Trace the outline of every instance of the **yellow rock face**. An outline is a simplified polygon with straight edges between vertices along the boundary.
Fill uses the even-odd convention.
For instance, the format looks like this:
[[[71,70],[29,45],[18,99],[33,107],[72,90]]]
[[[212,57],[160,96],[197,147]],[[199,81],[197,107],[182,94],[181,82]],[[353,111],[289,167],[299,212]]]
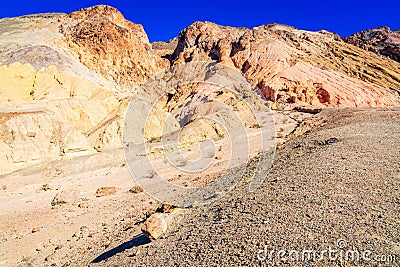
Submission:
[[[57,114],[50,113],[44,111],[39,111],[11,112],[1,113],[1,118],[0,129],[1,133],[0,140],[0,173],[5,173],[45,161],[49,161],[81,155],[86,155],[94,152],[84,135],[77,130],[64,119]]]
[[[15,106],[36,101],[45,102],[57,100],[72,99],[84,100],[101,99],[115,98],[111,92],[108,92],[92,83],[81,78],[63,73],[59,73],[56,66],[52,65],[40,71],[35,71],[34,67],[30,64],[23,64],[16,62],[7,66],[5,65],[0,66],[0,102],[2,106]],[[108,103],[107,106],[115,105],[115,100],[114,103]]]
[[[114,148],[121,145],[120,134],[109,134],[116,137],[99,143],[99,133],[89,133],[111,114],[119,111],[120,103],[112,93],[78,77],[58,72],[56,66],[50,66],[41,71],[36,71],[31,64],[21,64],[17,62],[6,66],[0,66],[0,110],[1,114],[0,126],[1,130],[0,143],[1,164],[0,173],[4,173],[47,160],[54,160],[93,153],[97,150],[101,150],[105,147]],[[101,134],[105,135],[108,130],[104,130]]]
[[[29,64],[14,63],[9,66],[0,66],[0,100],[1,106],[14,106],[18,104],[29,102],[33,100],[33,91],[35,83],[35,74],[33,66]]]

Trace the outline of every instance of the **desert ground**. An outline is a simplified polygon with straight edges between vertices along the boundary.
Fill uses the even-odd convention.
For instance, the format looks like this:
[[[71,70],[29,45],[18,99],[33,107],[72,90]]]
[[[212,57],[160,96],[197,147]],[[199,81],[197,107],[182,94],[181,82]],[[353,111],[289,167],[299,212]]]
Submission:
[[[347,249],[370,250],[373,256],[380,255],[388,256],[384,263],[375,260],[355,262],[342,260],[344,265],[397,266],[400,255],[399,239],[400,177],[400,109],[350,108],[329,108],[316,115],[308,115],[295,127],[290,128],[284,142],[278,146],[272,168],[261,188],[253,192],[248,191],[249,178],[256,165],[257,152],[249,163],[250,167],[243,180],[226,196],[209,205],[184,209],[184,218],[167,234],[161,238],[150,242],[141,232],[141,225],[161,204],[137,188],[125,164],[121,150],[108,151],[101,155],[89,156],[33,167],[1,177],[0,214],[1,222],[1,265],[38,266],[185,266],[190,265],[203,266],[250,265],[255,266],[286,265],[290,260],[282,261],[277,258],[263,258],[259,251],[282,250],[296,250],[313,249],[318,252],[330,247],[337,248],[337,240],[344,240]],[[290,264],[318,266],[339,265],[338,260],[332,262],[326,257],[322,260],[297,261]],[[190,185],[202,180],[207,182],[207,177],[198,177],[194,181],[180,177],[181,182]],[[99,187],[116,187],[102,192],[95,192]],[[52,203],[55,196],[64,192],[58,203]],[[281,122],[286,127],[290,124]]]

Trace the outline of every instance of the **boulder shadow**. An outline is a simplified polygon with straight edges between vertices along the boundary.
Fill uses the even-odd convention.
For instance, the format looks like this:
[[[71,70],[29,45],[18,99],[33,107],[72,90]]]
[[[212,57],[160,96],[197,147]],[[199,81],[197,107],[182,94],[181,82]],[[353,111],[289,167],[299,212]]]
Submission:
[[[99,263],[119,253],[131,248],[140,246],[149,243],[150,241],[145,235],[141,234],[136,236],[131,240],[126,242],[125,242],[114,248],[103,253],[90,262],[92,263]]]

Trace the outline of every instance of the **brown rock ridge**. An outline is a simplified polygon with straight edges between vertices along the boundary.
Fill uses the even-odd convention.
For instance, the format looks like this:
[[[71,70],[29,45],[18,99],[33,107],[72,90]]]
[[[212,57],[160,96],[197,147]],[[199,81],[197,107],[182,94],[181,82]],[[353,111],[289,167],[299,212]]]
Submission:
[[[316,32],[301,31],[289,26],[273,24],[265,25],[251,29],[220,26],[210,22],[195,22],[179,34],[177,47],[172,55],[173,64],[195,61],[214,61],[233,66],[241,70],[245,76],[261,89],[267,99],[275,102],[288,103],[305,103],[313,105],[336,106],[391,106],[398,105],[398,93],[400,89],[400,76],[398,72],[399,64],[382,58],[374,54],[345,43],[335,34],[324,31]]]
[[[159,58],[153,54],[152,49],[142,25],[126,20],[118,10],[112,7],[104,5],[100,5],[73,12],[63,18],[63,22],[59,27],[61,33],[63,34],[70,49],[76,53],[82,63],[91,69],[108,79],[129,90],[133,87],[143,83],[150,76],[160,67],[157,62]]]
[[[393,31],[388,27],[383,26],[374,29],[366,30],[356,33],[343,39],[346,43],[352,44],[361,48],[389,58],[398,62],[400,62],[400,30]]]

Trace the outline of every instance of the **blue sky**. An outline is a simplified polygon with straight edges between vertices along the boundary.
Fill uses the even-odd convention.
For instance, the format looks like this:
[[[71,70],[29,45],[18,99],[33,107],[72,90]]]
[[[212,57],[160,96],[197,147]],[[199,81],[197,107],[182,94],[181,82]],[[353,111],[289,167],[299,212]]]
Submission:
[[[240,1],[193,1],[195,2],[165,0],[160,2],[144,0],[140,1],[90,1],[86,0],[78,1],[36,1],[19,0],[9,1],[5,0],[0,10],[0,17],[10,17],[28,14],[46,12],[70,12],[80,8],[100,4],[107,4],[118,8],[127,19],[143,25],[151,41],[165,41],[178,35],[179,31],[196,21],[210,21],[223,25],[251,27],[274,22],[286,24],[305,30],[317,30],[324,29],[335,32],[344,37],[358,31],[384,25],[396,29],[400,28],[400,1],[326,1],[322,0],[318,1],[291,1],[287,0],[261,1],[244,0]]]

